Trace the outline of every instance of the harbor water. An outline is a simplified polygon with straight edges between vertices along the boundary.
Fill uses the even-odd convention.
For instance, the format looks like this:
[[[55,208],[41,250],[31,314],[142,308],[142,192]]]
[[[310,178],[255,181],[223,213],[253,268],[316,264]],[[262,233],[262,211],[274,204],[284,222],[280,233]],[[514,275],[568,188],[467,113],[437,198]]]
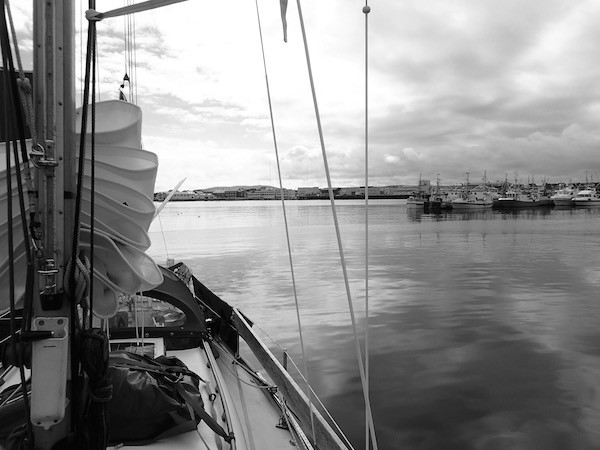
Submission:
[[[430,215],[407,208],[405,200],[371,200],[369,206],[368,322],[370,398],[379,449],[600,449],[600,209],[543,208],[513,211],[444,212]],[[286,348],[301,369],[303,364],[281,201],[216,201],[212,202],[180,202],[168,204],[149,230],[153,243],[148,253],[162,263],[168,257],[186,262],[205,285],[249,316],[264,333]],[[365,447],[365,409],[357,361],[352,323],[329,201],[288,201],[286,206],[296,287],[310,382],[357,450]],[[336,201],[358,336],[365,356],[365,212],[364,201]],[[283,350],[268,341],[278,357]]]

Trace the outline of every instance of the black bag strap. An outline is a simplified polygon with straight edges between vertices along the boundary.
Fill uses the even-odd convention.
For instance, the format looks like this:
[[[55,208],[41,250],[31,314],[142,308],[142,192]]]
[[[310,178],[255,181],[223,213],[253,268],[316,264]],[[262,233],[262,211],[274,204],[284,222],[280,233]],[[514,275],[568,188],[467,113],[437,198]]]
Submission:
[[[206,383],[200,376],[183,365],[173,365],[163,364],[145,355],[142,356],[138,355],[140,359],[133,359],[123,356],[111,354],[110,359],[110,366],[142,370],[154,373],[172,375],[170,374],[181,375],[186,375]]]
[[[229,434],[217,423],[215,419],[204,410],[203,406],[197,397],[197,393],[191,393],[186,389],[187,385],[180,383],[176,383],[176,387],[179,394],[201,419],[205,421],[208,426],[216,433],[223,438],[229,445],[234,438],[233,433]]]

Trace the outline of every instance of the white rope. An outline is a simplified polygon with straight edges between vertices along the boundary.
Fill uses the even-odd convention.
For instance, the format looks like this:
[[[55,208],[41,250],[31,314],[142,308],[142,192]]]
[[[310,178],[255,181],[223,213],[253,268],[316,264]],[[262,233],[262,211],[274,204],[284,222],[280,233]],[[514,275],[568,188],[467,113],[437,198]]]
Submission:
[[[287,245],[290,269],[297,320],[302,355],[304,366],[304,371],[307,387],[313,444],[316,439],[314,420],[314,416],[312,410],[312,396],[310,393],[310,389],[307,360],[306,356],[301,318],[295,277],[289,228],[285,204],[285,199],[284,190],[282,182],[281,168],[277,142],[274,122],[274,118],[270,91],[265,53],[264,48],[258,1],[255,0],[257,15],[257,19],[261,46],[266,87],[274,149],[276,158],[282,208],[285,227]]]
[[[375,435],[371,409],[369,399],[366,393],[366,382],[364,366],[360,346],[357,330],[356,321],[352,301],[347,271],[341,238],[341,234],[338,220],[330,174],[324,140],[317,100],[309,53],[307,40],[300,0],[297,0],[297,4],[301,28],[303,37],[307,66],[316,118],[327,182],[338,246],[345,285],[350,315],[352,323],[356,353],[365,404],[366,413],[373,438],[373,446],[375,450],[378,448]]]
[[[368,0],[366,0],[365,5],[362,10],[365,16],[365,378],[366,382],[365,397],[367,402],[370,402],[370,360],[369,355],[370,351],[369,338],[369,164],[368,115],[368,14],[370,11],[368,4]],[[369,449],[370,437],[369,424],[368,417],[365,417],[365,449]]]

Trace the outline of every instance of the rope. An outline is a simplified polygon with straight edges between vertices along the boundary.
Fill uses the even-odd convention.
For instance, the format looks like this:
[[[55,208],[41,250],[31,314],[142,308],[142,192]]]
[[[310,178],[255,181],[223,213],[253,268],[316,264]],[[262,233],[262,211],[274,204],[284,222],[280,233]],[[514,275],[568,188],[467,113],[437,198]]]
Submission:
[[[70,295],[74,296],[78,303],[85,298],[89,291],[88,290],[90,279],[90,260],[85,256],[83,256],[83,261],[79,256],[75,260],[75,267],[73,267],[73,260],[69,258],[64,276],[68,278],[71,271],[74,275],[74,279],[75,283],[72,285],[75,287],[73,291],[71,285],[65,281],[65,292]]]
[[[91,104],[91,131],[90,154],[91,165],[90,200],[90,255],[89,270],[93,275],[94,264],[95,220],[95,139],[96,124],[95,120],[96,116],[96,67],[97,57],[96,34],[94,28],[94,45],[92,45],[92,55]],[[93,296],[94,278],[92,275],[89,279],[89,308],[90,312],[89,319],[89,328],[93,328],[93,308],[94,300]],[[80,155],[81,159],[84,156]]]
[[[223,364],[224,368],[225,366],[229,372],[242,383],[255,388],[268,390],[273,388],[274,386],[266,384],[260,385],[247,382],[237,375],[237,370],[235,374],[227,365],[228,364]],[[257,374],[248,369],[248,368],[235,359],[236,358],[226,352],[220,353],[221,358],[225,355],[230,358],[232,364],[240,367],[255,379],[260,380],[258,381],[264,382],[258,378]]]
[[[366,382],[364,366],[359,342],[356,322],[350,290],[349,282],[341,238],[339,223],[336,210],[333,190],[328,163],[321,122],[311,65],[306,34],[300,0],[297,0],[298,11],[302,33],[307,65],[317,124],[324,164],[328,187],[329,196],[331,204],[334,223],[341,263],[349,309],[352,323],[356,353],[365,404],[366,413],[373,438],[374,449],[377,450],[377,445],[375,435],[370,403],[366,391]]]
[[[368,133],[369,129],[368,112],[368,102],[369,98],[368,93],[368,16],[370,9],[366,0],[365,5],[362,10],[365,17],[365,386],[366,384],[365,395],[366,401],[370,403],[370,360],[369,355],[370,351],[369,338],[369,144]],[[369,418],[365,416],[365,449],[369,449],[370,438],[369,423]]]
[[[80,228],[81,202],[82,194],[83,176],[85,168],[85,152],[87,132],[87,122],[90,93],[90,84],[91,74],[93,70],[92,65],[95,55],[94,51],[96,39],[96,21],[90,21],[88,28],[87,44],[86,63],[82,112],[80,140],[77,182],[75,202],[74,228],[72,242],[72,254],[71,259],[75,261],[78,257],[79,248]],[[75,284],[75,265],[72,265],[69,274],[69,283],[64,284]],[[74,309],[71,317],[76,317]],[[90,0],[90,6],[94,1]],[[71,304],[75,307],[75,301]]]
[[[288,253],[293,290],[300,342],[301,349],[304,365],[304,370],[306,377],[311,424],[311,428],[313,441],[316,445],[316,437],[314,423],[314,417],[312,411],[312,399],[310,394],[310,390],[307,361],[304,342],[299,303],[295,278],[294,268],[290,238],[289,226],[285,207],[284,190],[282,182],[281,167],[275,130],[274,117],[271,98],[263,39],[258,4],[258,0],[255,0],[257,14],[257,18],[261,47],[267,94],[272,134],[275,154],[276,158],[281,201],[285,228]]]
[[[126,81],[128,82],[129,94],[129,101],[132,103],[137,104],[137,62],[136,39],[136,33],[135,14],[127,13],[123,16],[124,20],[124,38],[125,48],[124,52],[125,58],[125,76],[123,82],[123,87]],[[134,5],[133,0],[125,0],[125,7],[130,7]]]
[[[63,283],[66,294],[72,296],[73,300],[76,305],[81,305],[83,312],[82,323],[85,324],[89,316],[91,324],[93,307],[91,291],[92,287],[91,280],[91,261],[85,256],[82,258],[78,255],[75,260],[75,267],[73,267],[73,259],[69,259],[66,266]],[[73,273],[73,284],[69,283],[69,279]],[[77,322],[77,327],[80,325]]]
[[[292,437],[293,446],[298,447],[298,443],[296,439],[296,436],[294,432],[295,430],[292,426],[289,419],[288,414],[289,414],[286,401],[285,402],[285,398],[282,397],[281,402],[283,411],[282,411],[285,422],[288,429],[289,430]]]
[[[109,340],[107,334],[101,329],[95,328],[83,333],[82,338],[82,366],[89,378],[89,399],[86,409],[85,417],[88,428],[89,438],[88,444],[90,449],[105,450],[108,444],[108,428],[107,403],[112,397],[113,388],[109,378],[108,370],[109,352]]]

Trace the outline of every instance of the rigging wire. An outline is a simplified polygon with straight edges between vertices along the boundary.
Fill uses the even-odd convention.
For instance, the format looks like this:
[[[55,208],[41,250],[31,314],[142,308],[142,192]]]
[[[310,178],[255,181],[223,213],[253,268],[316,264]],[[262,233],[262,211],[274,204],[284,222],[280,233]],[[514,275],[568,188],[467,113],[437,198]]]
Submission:
[[[333,190],[327,157],[316,93],[309,52],[306,33],[300,0],[297,0],[297,5],[303,40],[310,84],[318,131],[320,141],[328,187],[329,196],[331,204],[334,224],[345,285],[348,305],[352,323],[356,353],[365,404],[366,414],[372,436],[373,446],[375,450],[378,448],[375,434],[370,402],[366,392],[366,383],[364,365],[358,335],[355,315],[352,300],[347,270],[341,238],[341,234],[336,209]]]
[[[90,175],[91,178],[90,183],[90,233],[89,284],[89,328],[93,329],[93,306],[94,298],[93,294],[94,280],[94,257],[95,225],[95,153],[96,148],[95,144],[96,124],[96,100],[95,96],[96,92],[96,84],[97,52],[97,41],[96,30],[94,27],[94,42],[92,48],[92,57],[91,104],[91,126],[90,149],[90,164],[91,168]]]
[[[15,287],[14,242],[12,192],[12,170],[10,148],[12,143],[20,211],[24,235],[26,241],[27,263],[27,279],[25,295],[25,310],[21,325],[21,330],[28,329],[27,318],[30,313],[26,310],[31,304],[29,297],[33,293],[29,282],[32,281],[33,269],[28,239],[24,202],[17,141],[19,139],[24,161],[27,156],[24,138],[25,127],[21,107],[11,50],[6,13],[12,22],[8,3],[4,0],[0,0],[0,44],[2,56],[2,83],[4,91],[9,98],[3,98],[5,118],[4,130],[7,176],[8,247],[9,265],[9,293],[11,349],[18,362],[21,388],[23,392],[27,392],[27,384],[24,371],[24,347],[17,347]],[[33,436],[32,425],[30,421],[30,403],[25,394],[23,404],[27,423],[25,431],[29,440],[33,443]],[[11,132],[15,126],[15,136]]]
[[[24,314],[21,328],[25,331],[30,329],[33,297],[33,279],[34,275],[33,258],[29,236],[26,211],[24,201],[22,176],[24,177],[28,192],[30,212],[33,213],[37,207],[36,203],[37,197],[33,194],[34,188],[29,165],[29,160],[25,140],[25,125],[29,125],[31,132],[33,144],[37,143],[33,113],[33,101],[29,79],[25,77],[9,1],[5,0],[7,16],[9,20],[19,75],[19,80],[8,84],[13,97],[14,113],[21,152],[22,163],[20,163],[16,137],[13,141],[13,149],[15,162],[17,185],[22,231],[25,241],[25,250],[27,265],[26,291],[24,297]],[[5,37],[6,42],[7,56],[5,67],[11,74],[16,73],[10,47],[10,39],[7,29]],[[9,152],[8,139],[7,135],[6,140],[6,151]],[[6,26],[6,17],[3,22]],[[9,170],[11,165],[6,165]],[[7,193],[11,192],[10,188]]]
[[[92,84],[92,97],[96,90],[93,84],[96,66],[95,62],[96,52],[96,21],[89,21],[87,41],[87,46],[84,91],[81,118],[81,127],[79,151],[78,169],[76,187],[75,205],[74,224],[73,228],[71,260],[74,261],[78,260],[80,247],[80,222],[83,180],[85,168],[85,151],[86,145],[88,113],[90,97],[90,85]],[[67,286],[75,286],[77,264],[71,264]],[[91,98],[92,105],[91,130],[92,134],[91,141],[92,147],[94,144],[93,132],[95,131],[95,121],[93,116],[95,113],[95,98]],[[71,312],[73,318],[77,317],[76,302],[71,302]],[[92,240],[91,253],[91,258],[93,261],[93,242]],[[93,8],[94,0],[90,0],[90,8]],[[93,201],[93,188],[91,201]]]
[[[369,339],[369,144],[369,120],[368,111],[369,101],[368,64],[368,16],[370,9],[367,0],[362,10],[365,18],[365,106],[364,104],[365,112],[365,213],[365,345],[365,395],[366,401],[370,403],[370,360],[369,356],[370,352]],[[365,449],[369,450],[370,438],[369,419],[365,416]]]
[[[307,395],[309,402],[309,406],[313,443],[316,444],[314,421],[314,417],[312,405],[312,398],[309,381],[308,370],[300,311],[295,277],[289,228],[285,204],[284,191],[282,180],[280,161],[276,136],[272,103],[269,84],[268,75],[259,10],[258,4],[258,0],[255,0],[258,26],[262,54],[269,111],[274,148],[276,158],[281,201],[286,234],[286,238],[294,298],[303,363],[307,388]]]
[[[80,20],[79,37],[79,55],[80,75],[81,87],[82,105],[83,103],[84,79],[84,75],[83,52],[83,16],[84,18],[83,1],[85,0],[80,0],[79,5],[79,16]]]
[[[125,81],[127,85],[129,97],[125,97],[125,100],[135,104],[137,104],[137,61],[136,38],[136,18],[134,13],[123,14],[124,36],[124,58],[125,74],[121,85],[121,89],[125,89]],[[125,0],[124,5],[125,8],[134,6],[134,2],[131,0]]]

